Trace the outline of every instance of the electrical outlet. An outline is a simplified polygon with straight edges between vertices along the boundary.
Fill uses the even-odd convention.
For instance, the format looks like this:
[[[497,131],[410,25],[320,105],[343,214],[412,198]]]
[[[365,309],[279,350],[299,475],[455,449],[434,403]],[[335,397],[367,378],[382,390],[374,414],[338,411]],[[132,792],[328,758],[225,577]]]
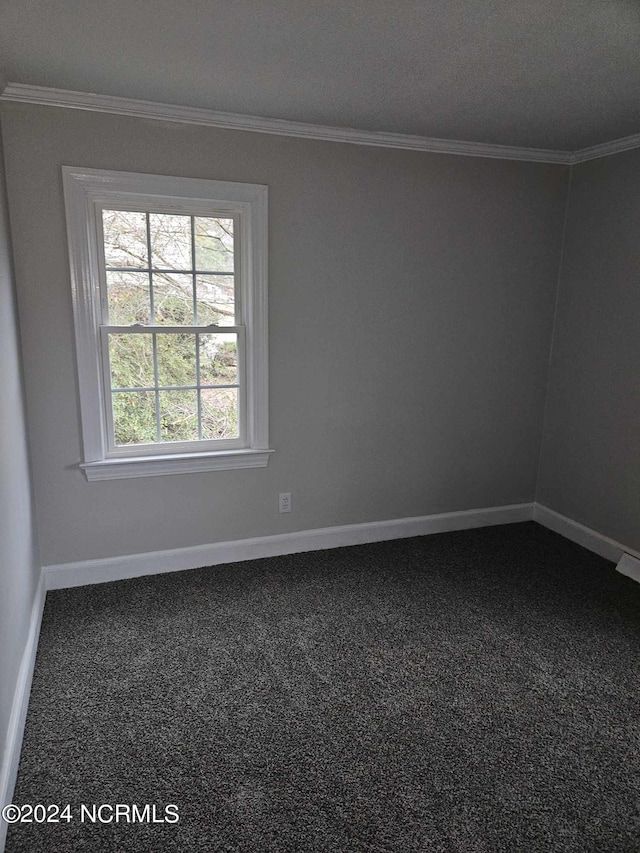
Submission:
[[[291,497],[291,493],[279,493],[279,513],[287,513],[291,512],[292,504]]]

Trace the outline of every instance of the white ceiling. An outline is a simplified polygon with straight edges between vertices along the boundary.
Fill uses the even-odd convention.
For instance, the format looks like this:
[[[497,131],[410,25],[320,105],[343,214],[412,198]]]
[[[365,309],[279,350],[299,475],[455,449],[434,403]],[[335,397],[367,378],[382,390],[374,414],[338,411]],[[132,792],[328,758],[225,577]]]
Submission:
[[[305,122],[450,139],[572,151],[640,132],[640,0],[0,0],[0,74],[3,80]]]

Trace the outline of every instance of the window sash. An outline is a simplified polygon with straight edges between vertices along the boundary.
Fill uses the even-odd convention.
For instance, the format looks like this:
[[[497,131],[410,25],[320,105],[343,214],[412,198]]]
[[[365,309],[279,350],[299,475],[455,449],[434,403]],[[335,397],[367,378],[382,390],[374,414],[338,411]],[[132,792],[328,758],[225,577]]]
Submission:
[[[243,268],[245,226],[244,215],[236,210],[230,210],[224,207],[208,207],[204,210],[197,210],[193,204],[188,211],[165,201],[165,203],[149,204],[122,204],[96,203],[94,208],[99,282],[101,323],[109,324],[109,314],[107,272],[129,272],[147,274],[149,281],[151,324],[155,324],[154,315],[154,305],[155,287],[152,281],[153,274],[189,275],[192,280],[192,294],[194,313],[197,321],[197,277],[203,275],[213,275],[234,279],[234,317],[237,324],[246,325],[245,309],[243,300],[246,283],[245,278],[246,272]],[[146,244],[148,264],[144,268],[106,265],[103,214],[104,210],[144,213],[146,218]],[[153,213],[160,214],[167,213],[188,216],[190,220],[192,263],[192,268],[177,268],[173,269],[154,267],[152,263],[152,250],[149,217]],[[196,217],[232,219],[234,235],[233,240],[234,266],[233,271],[219,271],[199,269],[196,262],[195,237],[195,229],[194,222]]]
[[[129,326],[105,325],[99,326],[100,346],[100,357],[102,369],[104,416],[106,432],[105,458],[116,458],[124,456],[167,455],[197,451],[202,452],[243,448],[247,446],[247,425],[246,408],[247,404],[246,369],[246,334],[244,326],[220,326],[216,325],[200,326],[171,326],[134,324]],[[235,334],[238,360],[237,371],[237,382],[215,385],[200,382],[199,364],[197,365],[196,384],[187,386],[160,386],[157,380],[158,373],[154,358],[154,371],[155,385],[147,387],[137,386],[131,389],[119,388],[114,391],[111,384],[111,371],[109,355],[109,334],[139,335],[192,334],[195,338],[196,355],[199,351],[198,343],[200,334]],[[129,391],[151,391],[155,393],[156,423],[159,424],[158,393],[164,390],[196,390],[198,394],[198,426],[200,435],[202,430],[201,398],[200,390],[238,388],[238,422],[239,434],[237,438],[221,439],[201,439],[186,441],[158,441],[146,444],[118,445],[115,441],[115,427],[113,415],[113,394]]]

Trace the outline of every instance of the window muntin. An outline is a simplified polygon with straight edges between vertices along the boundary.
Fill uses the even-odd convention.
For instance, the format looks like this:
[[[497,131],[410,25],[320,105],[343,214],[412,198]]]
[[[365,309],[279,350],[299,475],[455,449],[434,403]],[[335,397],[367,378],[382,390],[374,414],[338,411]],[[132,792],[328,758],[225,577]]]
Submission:
[[[237,256],[236,217],[181,214],[152,211],[133,211],[104,207],[101,211],[99,235],[104,263],[101,335],[109,454],[144,451],[161,444],[190,447],[193,442],[213,442],[225,448],[244,440],[243,407],[244,386],[242,369],[244,341],[241,306],[236,281]]]
[[[84,461],[80,465],[88,480],[95,480],[238,468],[265,467],[271,451],[268,446],[267,250],[267,187],[257,185],[63,167],[75,329]]]

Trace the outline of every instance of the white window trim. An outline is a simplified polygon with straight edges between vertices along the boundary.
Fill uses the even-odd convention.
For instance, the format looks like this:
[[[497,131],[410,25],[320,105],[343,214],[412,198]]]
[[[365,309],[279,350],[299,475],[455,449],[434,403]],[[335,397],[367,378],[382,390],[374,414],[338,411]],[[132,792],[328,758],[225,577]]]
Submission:
[[[97,170],[62,166],[70,260],[83,447],[83,461],[79,464],[88,481],[266,466],[269,458],[268,431],[267,252],[267,186],[259,185]],[[227,211],[240,216],[240,269],[239,284],[246,338],[245,371],[246,438],[243,447],[214,449],[194,447],[187,452],[171,452],[171,445],[133,455],[130,448],[117,457],[109,452],[104,404],[103,369],[100,355],[101,293],[97,212],[103,206],[117,207],[118,205],[194,214]]]

